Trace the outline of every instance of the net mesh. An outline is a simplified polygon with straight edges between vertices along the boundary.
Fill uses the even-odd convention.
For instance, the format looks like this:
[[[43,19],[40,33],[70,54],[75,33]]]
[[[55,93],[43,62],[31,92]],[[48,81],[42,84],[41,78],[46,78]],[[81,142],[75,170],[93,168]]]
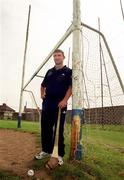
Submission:
[[[114,60],[109,49],[109,47],[103,35],[97,31],[89,27],[90,26],[83,25],[81,34],[82,38],[82,71],[83,81],[81,87],[83,90],[83,104],[85,111],[86,121],[87,123],[112,124],[123,124],[124,118],[123,110],[124,106],[124,93],[117,75],[115,67],[113,64]],[[38,74],[41,78],[36,76],[27,87],[30,90],[32,90],[36,99],[38,106],[41,107],[40,90],[40,85],[48,69],[54,66],[54,62],[52,56],[47,63],[41,69]],[[72,68],[71,56],[72,52],[72,33],[64,42],[60,47],[65,53],[66,58],[64,63],[71,68]],[[27,102],[27,105],[30,106],[30,102],[29,97],[25,95],[24,104]],[[68,103],[68,108],[71,109],[72,107],[71,98]],[[28,71],[30,60],[28,60],[26,66]],[[36,67],[35,62],[34,62],[32,62],[32,70],[35,64]],[[33,51],[30,48],[29,51]]]
[[[96,124],[123,124],[124,118],[124,105],[124,93],[119,80],[118,76],[117,76],[115,64],[113,64],[114,59],[113,58],[110,51],[105,39],[104,38],[100,33],[91,30],[91,29],[84,27],[83,30],[83,49],[84,63],[83,61],[84,67],[83,71],[84,81],[84,106],[85,110],[86,120],[87,123]]]

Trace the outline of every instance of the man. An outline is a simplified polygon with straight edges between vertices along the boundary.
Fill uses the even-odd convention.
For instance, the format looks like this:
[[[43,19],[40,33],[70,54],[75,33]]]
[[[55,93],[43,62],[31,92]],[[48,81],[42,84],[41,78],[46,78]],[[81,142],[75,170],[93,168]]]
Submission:
[[[72,93],[72,87],[71,89],[72,81],[71,77],[72,75],[72,70],[64,65],[64,61],[65,57],[63,51],[59,49],[56,49],[53,54],[55,65],[54,67],[48,70],[42,83],[41,84],[41,97],[43,101],[42,105],[41,124],[41,136],[42,150],[39,154],[35,155],[36,160],[37,159],[41,159],[45,157],[48,157],[48,155],[52,154],[53,149],[54,145],[55,133],[58,116],[58,111],[60,107],[61,109],[60,126],[59,133],[58,154],[59,154],[58,159],[58,164],[62,165],[63,163],[62,157],[63,157],[65,153],[64,146],[65,148],[64,141],[64,134],[63,136],[64,130],[64,126],[65,118],[67,107],[67,102]]]

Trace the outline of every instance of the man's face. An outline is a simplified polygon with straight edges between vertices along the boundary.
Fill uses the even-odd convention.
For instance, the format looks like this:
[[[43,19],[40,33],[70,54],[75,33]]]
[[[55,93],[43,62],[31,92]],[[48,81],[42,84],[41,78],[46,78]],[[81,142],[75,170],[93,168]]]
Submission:
[[[63,64],[64,57],[62,53],[61,52],[57,52],[53,54],[54,61],[56,65],[60,65]]]

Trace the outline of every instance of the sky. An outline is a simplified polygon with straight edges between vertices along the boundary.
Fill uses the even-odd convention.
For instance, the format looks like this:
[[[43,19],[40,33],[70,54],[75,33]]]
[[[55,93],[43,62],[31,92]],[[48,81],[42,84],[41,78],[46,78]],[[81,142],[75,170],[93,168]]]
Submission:
[[[19,105],[19,100],[21,83],[22,69],[26,33],[27,19],[29,4],[31,4],[31,11],[29,33],[29,37],[28,46],[27,50],[25,82],[27,82],[36,69],[42,62],[45,58],[62,36],[68,28],[72,22],[73,6],[73,0],[52,0],[54,1],[46,0],[0,0],[0,104],[5,103],[14,109],[18,111]],[[124,83],[124,71],[123,73],[124,65],[124,21],[121,12],[120,4],[120,0],[92,0],[81,0],[81,16],[82,22],[91,26],[98,29],[98,17],[100,18],[101,26],[101,31],[105,36],[109,45],[122,80]],[[40,85],[41,80],[38,80],[36,87],[35,87],[37,92],[36,94],[39,104],[41,103],[39,91]],[[67,55],[68,47],[64,49]],[[124,0],[122,0],[123,8],[124,6]],[[23,103],[25,104],[25,100]]]

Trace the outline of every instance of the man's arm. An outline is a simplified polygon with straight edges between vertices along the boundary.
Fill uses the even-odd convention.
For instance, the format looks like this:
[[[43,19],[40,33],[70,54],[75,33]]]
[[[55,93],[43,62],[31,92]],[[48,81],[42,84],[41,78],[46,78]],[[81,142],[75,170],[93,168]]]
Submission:
[[[68,99],[69,99],[72,94],[72,87],[70,86],[67,91],[65,95],[65,96],[62,101],[60,101],[58,105],[61,109],[65,107],[67,104]]]
[[[46,87],[43,87],[41,84],[40,92],[41,98],[44,99],[46,94]]]

